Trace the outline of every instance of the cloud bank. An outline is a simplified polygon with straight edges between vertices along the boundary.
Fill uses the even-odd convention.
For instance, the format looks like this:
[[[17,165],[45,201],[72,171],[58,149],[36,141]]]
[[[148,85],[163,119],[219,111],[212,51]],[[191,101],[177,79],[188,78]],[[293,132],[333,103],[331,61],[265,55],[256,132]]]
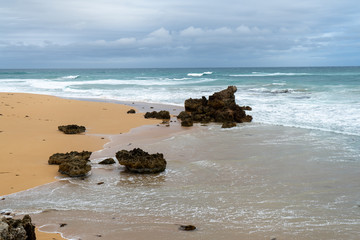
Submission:
[[[318,66],[341,65],[358,65],[360,61],[360,5],[355,1],[350,0],[344,1],[320,0],[292,2],[286,0],[264,1],[266,0],[243,1],[228,0],[214,3],[206,1],[165,1],[161,0],[149,1],[138,0],[126,1],[106,0],[102,1],[88,0],[54,0],[50,1],[38,0],[4,0],[0,7],[0,68],[63,67],[186,67],[217,66],[221,67],[232,66]]]

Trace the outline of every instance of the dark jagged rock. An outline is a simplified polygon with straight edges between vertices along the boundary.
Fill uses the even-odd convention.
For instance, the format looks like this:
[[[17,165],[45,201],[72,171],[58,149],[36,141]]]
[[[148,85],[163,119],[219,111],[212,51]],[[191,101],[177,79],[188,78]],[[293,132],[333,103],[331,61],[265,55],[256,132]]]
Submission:
[[[170,115],[168,111],[163,110],[158,112],[155,111],[151,112],[147,112],[144,116],[145,118],[149,118],[164,119],[170,119]]]
[[[73,124],[72,125],[68,125],[58,126],[58,130],[64,132],[66,134],[77,134],[82,133],[86,131],[86,128],[84,126],[80,126]]]
[[[185,111],[180,113],[178,116],[182,121],[182,126],[192,126],[192,122],[199,122],[203,123],[214,122],[218,122],[225,123],[224,126],[230,127],[230,123],[237,123],[250,122],[252,121],[252,117],[246,114],[245,110],[251,110],[251,107],[247,106],[241,107],[235,103],[235,93],[238,89],[234,86],[229,86],[227,89],[217,92],[212,95],[207,100],[204,96],[200,99],[192,99],[192,98],[185,100]],[[236,126],[236,124],[232,124],[232,126]]]
[[[179,228],[179,230],[186,231],[191,231],[196,230],[196,227],[192,225],[181,225]]]
[[[100,162],[99,163],[99,164],[106,165],[115,164],[116,163],[114,159],[112,158],[108,158]]]
[[[69,153],[56,153],[49,157],[48,163],[51,165],[59,165],[59,169],[58,171],[63,174],[65,174],[71,177],[79,177],[86,176],[91,169],[91,165],[88,164],[90,156],[91,156],[91,152],[87,151],[77,152],[78,151],[73,151]]]
[[[166,167],[167,162],[166,161],[161,153],[151,154],[148,153],[139,148],[136,148],[130,151],[122,150],[117,152],[116,157],[121,165],[125,166],[127,170],[137,173],[156,173],[164,171]]]
[[[133,109],[129,109],[131,110],[127,111],[127,114],[135,114],[137,112]]]
[[[32,224],[31,219],[29,215],[25,215],[21,221],[21,219],[3,218],[1,219],[0,224],[0,239],[3,240],[34,240],[36,239],[35,232],[35,226]]]
[[[193,122],[192,115],[185,111],[183,111],[176,117],[179,119],[181,119],[181,126],[185,127],[189,127],[193,126]]]
[[[86,151],[79,152],[75,151],[73,151],[69,153],[56,153],[49,157],[48,163],[51,165],[60,165],[62,162],[67,161],[80,160],[89,161],[89,159],[91,155],[92,152]]]
[[[58,171],[63,174],[67,175],[71,177],[82,177],[87,175],[91,170],[91,165],[88,164],[88,161],[82,160],[73,160],[69,161],[66,161],[62,162],[59,166],[59,170]]]

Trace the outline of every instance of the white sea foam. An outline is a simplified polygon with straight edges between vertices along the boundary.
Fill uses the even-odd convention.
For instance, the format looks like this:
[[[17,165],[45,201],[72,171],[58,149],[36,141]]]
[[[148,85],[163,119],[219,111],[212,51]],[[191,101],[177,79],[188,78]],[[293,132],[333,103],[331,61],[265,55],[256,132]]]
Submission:
[[[80,77],[80,75],[68,75],[70,76],[65,76],[61,78],[63,79],[76,79]]]
[[[187,76],[200,77],[206,75],[210,75],[214,72],[211,72],[207,71],[209,72],[197,73],[188,73]]]

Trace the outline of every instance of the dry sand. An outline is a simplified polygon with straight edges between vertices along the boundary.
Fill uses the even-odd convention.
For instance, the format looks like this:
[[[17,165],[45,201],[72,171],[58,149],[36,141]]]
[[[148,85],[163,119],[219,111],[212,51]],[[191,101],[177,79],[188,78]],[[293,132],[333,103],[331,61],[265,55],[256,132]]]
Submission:
[[[52,96],[17,93],[0,93],[0,192],[0,196],[6,195],[38,186],[47,183],[55,181],[55,177],[59,175],[57,166],[51,166],[47,164],[48,157],[54,153],[85,150],[92,151],[100,150],[107,141],[106,135],[123,133],[142,125],[158,123],[160,121],[144,119],[143,114],[126,114],[130,107],[122,105],[110,103],[81,101],[64,99]],[[58,125],[76,124],[85,126],[87,130],[86,134],[74,135],[66,135],[57,130]],[[38,235],[38,239],[63,239],[58,235],[50,235],[42,233]]]

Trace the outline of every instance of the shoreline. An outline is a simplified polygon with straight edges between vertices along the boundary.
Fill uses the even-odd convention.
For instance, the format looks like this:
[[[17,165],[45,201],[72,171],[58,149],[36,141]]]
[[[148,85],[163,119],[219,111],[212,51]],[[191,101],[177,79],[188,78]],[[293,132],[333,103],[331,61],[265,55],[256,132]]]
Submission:
[[[58,152],[80,151],[85,150],[94,152],[103,149],[104,145],[111,140],[107,138],[109,134],[113,135],[127,132],[134,128],[141,126],[158,124],[161,120],[145,119],[141,113],[131,114],[126,114],[132,107],[115,103],[66,99],[48,95],[0,92],[0,157],[1,161],[0,180],[0,197],[6,199],[7,195],[23,191],[49,183],[57,181],[56,177],[62,176],[57,171],[58,166],[47,165],[48,156]],[[73,135],[66,135],[57,130],[58,125],[75,124],[86,126],[87,130],[85,134]],[[40,233],[38,239],[59,238],[59,234]]]

